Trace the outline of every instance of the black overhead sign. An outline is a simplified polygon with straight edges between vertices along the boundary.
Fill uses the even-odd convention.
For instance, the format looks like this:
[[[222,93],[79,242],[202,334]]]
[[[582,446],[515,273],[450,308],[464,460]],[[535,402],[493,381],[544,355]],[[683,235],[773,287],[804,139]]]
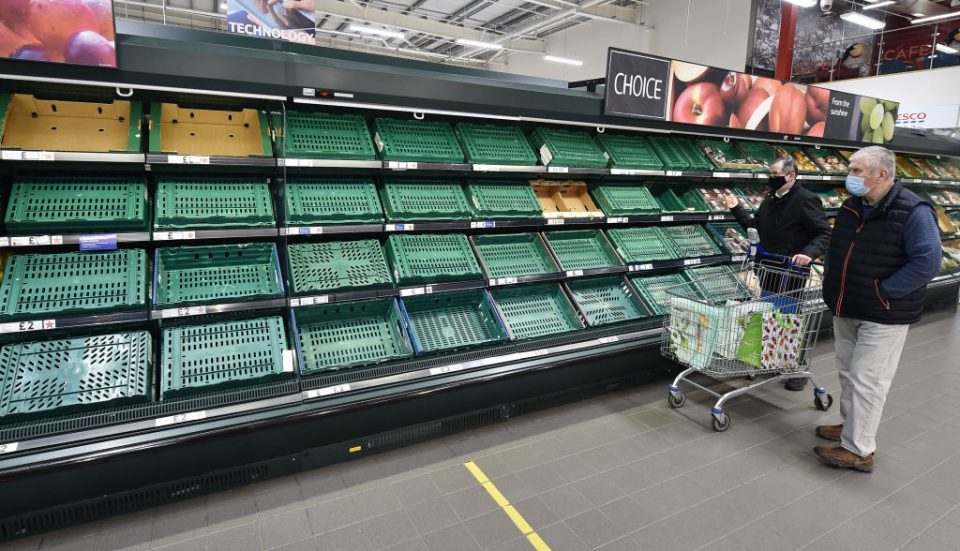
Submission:
[[[611,48],[608,51],[608,59],[605,92],[604,115],[613,115],[666,120],[667,112],[668,87],[671,64],[671,60],[628,51]]]

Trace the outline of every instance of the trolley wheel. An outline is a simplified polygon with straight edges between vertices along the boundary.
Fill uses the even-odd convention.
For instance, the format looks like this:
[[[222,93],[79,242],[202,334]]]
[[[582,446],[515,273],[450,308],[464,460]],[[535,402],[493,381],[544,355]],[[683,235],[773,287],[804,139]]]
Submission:
[[[678,392],[679,393],[670,392],[668,395],[668,404],[673,408],[680,408],[684,406],[686,402],[686,398],[685,394]]]
[[[828,411],[832,405],[834,400],[831,394],[825,394],[826,400],[820,395],[815,396],[815,406],[818,410],[823,411]]]
[[[730,417],[725,414],[721,414],[720,416],[714,415],[712,418],[712,426],[714,431],[719,432],[724,432],[730,427],[731,421]]]

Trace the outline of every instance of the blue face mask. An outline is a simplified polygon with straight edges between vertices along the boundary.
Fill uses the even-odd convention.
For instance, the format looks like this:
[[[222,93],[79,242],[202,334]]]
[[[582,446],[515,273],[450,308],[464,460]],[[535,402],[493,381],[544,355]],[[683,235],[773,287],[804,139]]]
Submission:
[[[845,182],[845,187],[848,192],[855,196],[860,197],[864,196],[869,190],[866,185],[864,178],[851,175],[847,175]]]

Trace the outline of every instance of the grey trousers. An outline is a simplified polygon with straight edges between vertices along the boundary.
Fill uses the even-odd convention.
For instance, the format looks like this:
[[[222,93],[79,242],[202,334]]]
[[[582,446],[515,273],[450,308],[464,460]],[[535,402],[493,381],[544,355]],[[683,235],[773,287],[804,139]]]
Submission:
[[[874,453],[876,446],[876,435],[886,397],[897,369],[909,325],[887,325],[847,318],[834,318],[835,349],[841,387],[840,410],[844,425],[841,439],[842,447],[863,457]]]

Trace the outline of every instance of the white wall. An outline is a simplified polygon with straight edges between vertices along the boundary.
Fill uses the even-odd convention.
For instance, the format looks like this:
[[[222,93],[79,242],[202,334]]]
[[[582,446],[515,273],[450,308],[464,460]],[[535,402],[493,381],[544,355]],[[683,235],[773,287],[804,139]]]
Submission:
[[[960,103],[960,67],[949,67],[939,69],[909,72],[816,84],[819,86],[845,92],[876,97],[899,102],[904,104],[934,106]]]

